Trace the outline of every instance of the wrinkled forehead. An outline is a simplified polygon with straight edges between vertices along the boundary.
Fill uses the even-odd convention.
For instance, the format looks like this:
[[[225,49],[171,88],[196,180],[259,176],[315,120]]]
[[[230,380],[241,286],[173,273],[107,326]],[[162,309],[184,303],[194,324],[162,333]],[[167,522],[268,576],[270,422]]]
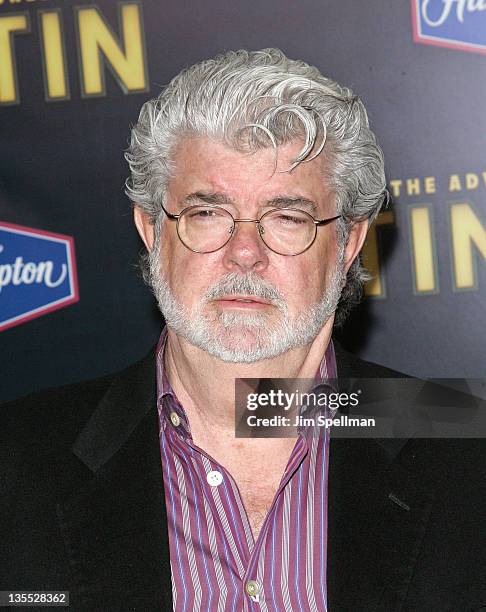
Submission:
[[[201,193],[212,197],[212,203],[219,204],[230,202],[237,204],[263,205],[268,201],[282,198],[307,200],[315,203],[316,211],[326,212],[333,198],[329,186],[326,169],[327,159],[320,155],[311,160],[292,166],[302,147],[302,140],[296,140],[275,148],[271,146],[251,152],[244,153],[235,149],[220,141],[204,137],[205,138],[183,138],[174,149],[172,157],[172,171],[168,186],[168,201],[180,205],[194,199],[194,194]]]

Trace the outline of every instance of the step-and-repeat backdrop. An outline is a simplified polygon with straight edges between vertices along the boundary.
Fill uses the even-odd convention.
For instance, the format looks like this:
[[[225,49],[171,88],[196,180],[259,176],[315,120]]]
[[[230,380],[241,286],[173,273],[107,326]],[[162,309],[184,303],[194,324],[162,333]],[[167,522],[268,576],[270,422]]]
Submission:
[[[136,266],[141,245],[133,228],[129,204],[122,189],[128,171],[122,155],[140,106],[184,67],[228,49],[279,47],[290,57],[304,59],[334,79],[352,87],[364,100],[383,148],[394,206],[380,216],[366,243],[366,261],[374,276],[362,306],[355,311],[341,334],[344,344],[364,357],[420,376],[475,377],[485,376],[486,284],[486,2],[463,0],[367,0],[265,0],[257,3],[240,0],[96,0],[0,0],[0,400],[15,397],[34,390],[92,377],[117,370],[145,354],[158,336],[161,323],[150,294],[140,279]]]

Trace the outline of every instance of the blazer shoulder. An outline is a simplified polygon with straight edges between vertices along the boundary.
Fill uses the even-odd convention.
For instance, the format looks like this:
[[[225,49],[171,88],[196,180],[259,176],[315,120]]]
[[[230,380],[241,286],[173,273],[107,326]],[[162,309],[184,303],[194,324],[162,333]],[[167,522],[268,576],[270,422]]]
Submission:
[[[17,446],[32,445],[37,446],[45,441],[63,440],[67,443],[75,437],[76,433],[86,420],[111,384],[113,376],[106,376],[101,378],[71,384],[34,393],[13,401],[8,402],[0,405],[0,419],[1,425],[0,442],[9,445]]]
[[[109,390],[120,381],[129,381],[137,377],[137,373],[147,367],[147,363],[153,363],[153,349],[148,356],[119,372],[89,380],[40,391],[15,400],[0,404],[0,443],[9,446],[36,446],[53,445],[70,446]]]
[[[337,340],[333,338],[333,343],[335,351],[338,377],[343,378],[409,378],[409,375],[392,369],[385,366],[364,360],[348,352],[342,346]]]

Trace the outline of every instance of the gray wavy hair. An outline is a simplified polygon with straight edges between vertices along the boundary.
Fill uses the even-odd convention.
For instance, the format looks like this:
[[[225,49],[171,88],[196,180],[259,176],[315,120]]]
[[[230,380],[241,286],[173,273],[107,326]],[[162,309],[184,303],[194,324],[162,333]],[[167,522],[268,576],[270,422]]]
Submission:
[[[335,195],[337,212],[343,216],[336,224],[340,245],[345,244],[352,224],[357,221],[375,218],[387,196],[383,154],[369,125],[367,114],[362,102],[351,90],[322,75],[318,69],[303,62],[289,59],[278,48],[252,52],[244,50],[232,51],[201,62],[181,72],[163,90],[158,97],[145,103],[141,110],[137,124],[132,128],[130,145],[125,155],[130,167],[131,175],[126,183],[126,193],[133,203],[149,214],[155,226],[155,239],[159,240],[161,223],[165,215],[161,209],[173,168],[171,153],[182,138],[200,136],[218,139],[236,150],[251,151],[270,146],[275,147],[300,138],[304,145],[289,170],[320,155],[326,158],[324,179]],[[363,282],[370,278],[358,257],[349,269],[336,314],[335,323],[341,324],[354,304],[360,301]],[[141,257],[141,267],[145,280],[149,279],[147,254]]]

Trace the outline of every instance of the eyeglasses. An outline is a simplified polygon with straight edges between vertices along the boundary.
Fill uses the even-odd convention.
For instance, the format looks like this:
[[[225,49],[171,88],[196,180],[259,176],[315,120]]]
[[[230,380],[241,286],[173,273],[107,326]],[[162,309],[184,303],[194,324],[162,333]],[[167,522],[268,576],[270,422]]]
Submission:
[[[196,205],[187,207],[178,214],[172,214],[162,207],[169,220],[177,220],[177,231],[179,239],[190,250],[197,253],[212,253],[224,247],[231,239],[235,232],[236,223],[242,223],[246,222],[255,223],[260,237],[266,246],[275,253],[287,256],[299,255],[309,249],[315,241],[318,227],[324,226],[342,217],[338,215],[327,219],[316,219],[304,210],[290,208],[272,209],[263,214],[259,219],[237,219],[228,211],[220,206],[210,205]]]

